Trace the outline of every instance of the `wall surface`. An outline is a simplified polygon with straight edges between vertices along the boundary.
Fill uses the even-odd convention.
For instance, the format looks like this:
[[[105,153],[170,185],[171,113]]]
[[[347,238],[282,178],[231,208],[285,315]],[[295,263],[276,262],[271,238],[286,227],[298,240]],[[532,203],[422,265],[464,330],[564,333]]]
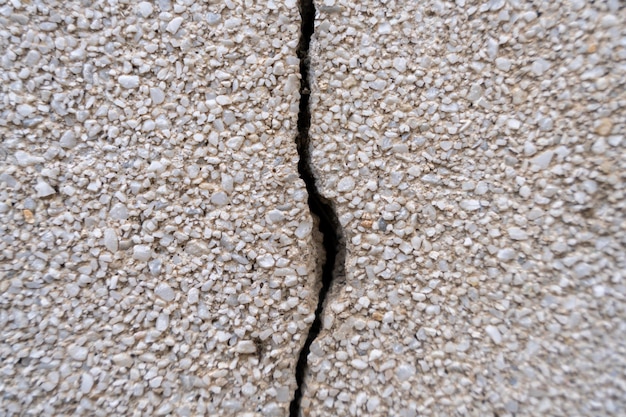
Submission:
[[[321,193],[334,202],[346,236],[346,275],[332,287],[323,315],[324,329],[311,347],[303,406],[304,415],[422,416],[621,415],[626,413],[626,292],[624,272],[626,268],[626,110],[626,10],[620,2],[440,1],[362,1],[320,0],[311,49],[312,96],[311,113],[312,164],[316,168]]]
[[[295,142],[300,80],[299,60],[295,57],[301,19],[294,3],[228,1],[224,2],[46,1],[0,2],[0,153],[0,411],[0,415],[241,415],[286,415],[296,386],[295,365],[316,308],[318,258],[304,184],[299,178]]]
[[[259,416],[449,416],[626,415],[626,147],[626,9],[620,1],[484,1],[317,0],[315,13],[301,18],[297,0],[151,1],[109,0],[84,1],[0,0],[0,416],[34,415]],[[332,247],[317,228],[330,232],[334,216],[316,218],[321,203],[337,212],[339,247]],[[322,277],[323,263],[337,255],[335,274]],[[300,29],[315,25],[310,48]],[[314,325],[321,287],[320,333]]]

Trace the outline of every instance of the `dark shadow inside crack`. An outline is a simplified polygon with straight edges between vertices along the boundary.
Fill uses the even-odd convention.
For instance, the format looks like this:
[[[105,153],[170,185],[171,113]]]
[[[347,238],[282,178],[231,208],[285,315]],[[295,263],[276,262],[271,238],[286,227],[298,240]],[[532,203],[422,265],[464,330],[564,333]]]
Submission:
[[[308,194],[308,202],[311,213],[319,219],[318,226],[323,238],[322,244],[325,255],[325,261],[322,268],[321,286],[314,319],[305,342],[300,352],[296,367],[296,374],[297,388],[290,406],[290,417],[296,417],[300,416],[300,408],[303,391],[303,385],[307,369],[307,359],[312,343],[320,333],[322,321],[322,315],[327,295],[335,278],[343,272],[345,253],[342,229],[332,202],[322,196],[317,187],[312,165],[309,131],[311,120],[311,115],[309,106],[310,92],[310,84],[309,73],[310,69],[309,50],[310,43],[314,30],[315,8],[312,0],[300,0],[299,5],[301,17],[301,33],[297,53],[300,60],[300,70],[301,76],[299,112],[297,125],[298,133],[295,139],[299,156],[298,168],[300,176],[305,183]]]

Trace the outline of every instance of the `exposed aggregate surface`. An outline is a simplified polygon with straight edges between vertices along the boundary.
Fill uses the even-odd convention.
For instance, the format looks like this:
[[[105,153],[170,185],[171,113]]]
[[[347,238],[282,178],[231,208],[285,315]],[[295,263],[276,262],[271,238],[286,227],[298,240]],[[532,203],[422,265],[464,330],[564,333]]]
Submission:
[[[626,269],[626,141],[626,10],[620,2],[549,1],[369,1],[319,0],[311,51],[311,124],[312,160],[321,193],[335,203],[346,238],[346,280],[335,283],[326,301],[322,332],[312,345],[302,405],[303,415],[452,416],[623,415],[626,411],[626,288],[623,276]]]
[[[295,388],[295,364],[316,309],[318,257],[304,183],[299,179],[295,143],[300,81],[299,62],[296,53],[301,22],[295,0],[199,2],[189,1],[31,1],[0,1],[0,356],[0,415],[286,415]]]
[[[626,213],[626,10],[619,1],[373,1],[319,0],[311,53],[311,156],[320,192],[334,204],[346,239],[346,268],[333,284],[322,315],[322,331],[311,347],[301,405],[302,416],[626,415]],[[322,256],[297,166],[296,137],[300,80],[297,47],[301,22],[296,1],[72,1],[0,0],[0,415],[287,415],[295,387],[295,363],[314,317]]]

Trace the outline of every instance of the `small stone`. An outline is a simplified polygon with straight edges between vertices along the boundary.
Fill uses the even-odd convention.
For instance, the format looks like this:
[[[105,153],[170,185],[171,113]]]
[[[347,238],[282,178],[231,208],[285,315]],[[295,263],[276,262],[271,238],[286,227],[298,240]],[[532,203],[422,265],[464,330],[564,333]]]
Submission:
[[[222,191],[220,191],[213,194],[210,199],[211,203],[214,204],[219,207],[226,205],[229,201],[228,197],[226,193]]]
[[[90,373],[86,372],[82,374],[81,381],[81,385],[80,389],[83,394],[88,394],[91,390],[94,384],[94,379],[93,377]]]
[[[35,189],[37,192],[37,196],[41,198],[43,198],[47,197],[56,193],[55,189],[42,179],[39,179],[36,185],[35,184]]]
[[[495,344],[500,344],[502,341],[502,336],[500,332],[497,327],[491,325],[487,325],[489,326],[486,326],[485,331]]]
[[[140,15],[145,18],[149,16],[153,13],[153,7],[151,3],[145,1],[138,3],[137,9]]]
[[[257,352],[256,351],[256,346],[254,342],[253,341],[245,340],[241,340],[243,341],[239,341],[235,347],[235,351],[239,353],[248,353],[248,354]]]
[[[185,247],[185,252],[193,256],[197,257],[208,254],[210,250],[208,246],[204,241],[195,239],[188,242]]]
[[[24,219],[26,223],[31,224],[33,224],[35,220],[32,211],[27,209],[24,209],[23,212]]]
[[[124,220],[128,219],[128,211],[126,207],[123,203],[119,202],[121,203],[116,203],[111,209],[109,212],[109,216],[114,219],[117,220]]]
[[[23,166],[27,166],[34,165],[36,164],[45,162],[45,159],[41,157],[36,157],[29,154],[23,151],[16,151],[14,155],[16,159],[18,165]]]
[[[508,72],[511,68],[512,64],[510,59],[502,57],[498,57],[495,61],[496,65],[497,68],[505,72]]]
[[[395,58],[393,61],[393,66],[398,72],[402,73],[406,71],[407,67],[407,60],[404,58]]]
[[[516,251],[510,248],[503,248],[505,249],[500,249],[497,254],[497,258],[504,261],[509,261],[515,259],[516,255]]]
[[[23,117],[28,117],[32,115],[35,112],[36,108],[27,104],[21,104],[16,107],[16,109],[18,114]]]
[[[312,223],[308,221],[304,222],[301,222],[296,229],[294,233],[299,239],[303,239],[304,238],[310,234],[312,230]]]
[[[549,166],[551,161],[554,154],[553,150],[549,150],[542,153],[531,159],[531,163],[536,166],[535,167],[535,172],[539,169],[545,169]]]
[[[231,104],[231,100],[229,96],[223,95],[218,95],[215,100],[219,105],[224,106]]]
[[[366,406],[369,413],[374,413],[378,408],[380,404],[380,399],[377,397],[373,397],[369,399],[368,398]]]
[[[517,130],[521,127],[521,123],[519,120],[515,119],[508,119],[507,122],[507,127],[508,127],[513,130]]]
[[[512,227],[507,229],[507,231],[511,239],[516,240],[525,240],[528,238],[528,234],[523,230],[517,227]]]
[[[165,99],[165,96],[164,91],[157,87],[151,87],[150,90],[150,97],[152,101],[152,103],[157,105],[163,103]]]
[[[531,66],[531,70],[536,76],[540,76],[544,74],[549,68],[550,67],[550,63],[544,59],[543,58],[539,58],[533,62]]]
[[[219,24],[221,20],[221,15],[214,13],[207,13],[206,17],[207,23],[211,26],[215,26]]]
[[[74,344],[70,345],[69,344],[68,350],[67,350],[70,357],[75,360],[80,361],[84,361],[87,357],[88,353],[88,349],[85,347]]]
[[[173,289],[166,283],[159,283],[155,289],[154,291],[156,296],[168,302],[174,301],[175,297],[175,293]]]
[[[337,186],[337,190],[340,192],[348,192],[352,191],[355,187],[355,182],[353,178],[349,176],[345,177],[343,177],[339,182]]]
[[[59,141],[59,145],[64,148],[69,149],[75,147],[77,142],[76,139],[74,132],[70,130],[67,130],[61,137]]]
[[[408,364],[405,363],[398,366],[396,370],[396,376],[399,381],[405,381],[409,379],[413,376],[414,376],[416,372],[416,368],[412,365]]]
[[[274,266],[275,265],[275,261],[272,255],[270,254],[260,255],[256,260],[258,265],[263,268],[268,269]]]
[[[156,329],[161,332],[166,330],[169,326],[169,315],[165,313],[161,312],[157,318],[156,323]]]
[[[368,366],[367,362],[364,361],[360,359],[355,359],[351,361],[351,365],[355,368],[359,370],[363,370],[367,368]]]
[[[611,134],[613,126],[612,120],[608,118],[601,118],[603,119],[598,120],[596,124],[595,129],[596,134],[603,136],[607,136]]]
[[[141,262],[147,262],[151,257],[151,253],[152,255],[151,249],[149,245],[135,245],[133,248],[133,258]]]
[[[127,353],[120,353],[113,355],[112,360],[116,365],[124,367],[129,368],[132,366],[133,362],[133,358]]]
[[[175,17],[175,18],[171,20],[168,24],[166,28],[166,30],[172,34],[176,34],[178,31],[183,21],[183,17]]]
[[[115,230],[111,228],[108,228],[104,230],[103,237],[104,244],[108,251],[113,252],[113,253],[117,252],[118,248],[118,238],[117,234]]]
[[[134,75],[123,75],[118,78],[118,80],[119,84],[123,87],[127,89],[130,89],[135,88],[139,86],[139,77]]]
[[[268,219],[271,224],[275,223],[282,222],[285,218],[284,214],[279,210],[270,210],[267,215],[267,221]]]
[[[460,204],[461,208],[467,211],[474,211],[479,209],[480,208],[480,204],[479,200],[470,199],[468,200],[462,200]]]
[[[187,300],[189,304],[197,304],[199,300],[199,290],[196,288],[192,288],[191,290],[190,288],[188,295]]]

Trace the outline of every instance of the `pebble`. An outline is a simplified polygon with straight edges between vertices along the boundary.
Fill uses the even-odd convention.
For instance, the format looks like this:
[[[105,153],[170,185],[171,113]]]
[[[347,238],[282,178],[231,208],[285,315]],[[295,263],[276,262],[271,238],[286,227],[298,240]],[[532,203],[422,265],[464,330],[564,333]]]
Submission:
[[[134,361],[130,354],[124,352],[122,353],[118,353],[113,355],[112,357],[112,361],[118,366],[129,368],[133,365]]]
[[[174,301],[175,297],[175,293],[173,289],[166,283],[159,283],[156,287],[154,291],[156,296],[168,302]]]
[[[497,327],[490,325],[485,326],[485,331],[487,334],[495,344],[500,344],[502,341],[502,336],[500,332]]]
[[[172,34],[176,34],[181,26],[183,22],[183,18],[179,16],[180,17],[176,17],[169,22],[166,28],[166,30]]]
[[[92,389],[94,384],[94,380],[93,376],[89,373],[88,372],[84,372],[81,377],[81,380],[80,389],[83,394],[87,394],[91,392]]]
[[[609,118],[602,118],[597,121],[595,128],[595,132],[599,135],[602,136],[606,136],[610,135],[613,129],[613,123],[611,119]]]
[[[151,247],[148,245],[135,245],[133,248],[133,258],[141,262],[146,262],[151,259],[152,253]]]
[[[24,219],[26,223],[31,224],[33,224],[35,220],[32,210],[24,209],[23,212]]]
[[[548,150],[538,155],[531,159],[531,163],[535,165],[536,169],[546,169],[550,164],[554,155],[554,153],[552,150]]]
[[[217,192],[212,195],[210,200],[212,204],[214,204],[219,207],[226,206],[229,202],[228,196],[225,192],[221,191]]]
[[[103,233],[103,241],[106,248],[111,252],[115,253],[118,249],[118,243],[119,243],[117,234],[115,230],[111,228],[106,228]]]
[[[256,261],[259,266],[266,269],[272,268],[275,264],[275,261],[272,255],[268,254],[257,257]]]
[[[349,192],[355,189],[355,182],[353,178],[351,177],[343,177],[339,182],[337,186],[337,190],[340,192]]]
[[[43,198],[56,194],[55,190],[52,186],[42,179],[38,179],[37,184],[36,183],[35,188],[38,197]]]
[[[74,344],[70,344],[72,345],[69,345],[67,351],[70,357],[75,360],[80,361],[85,361],[87,357],[88,353],[88,349],[86,347],[80,346]]]
[[[136,88],[139,86],[139,77],[135,75],[121,75],[118,79],[119,84],[123,87],[127,89],[131,89]]]
[[[153,8],[152,4],[150,2],[142,1],[137,5],[137,9],[139,13],[143,18],[147,18],[148,17],[152,14],[154,9]]]

